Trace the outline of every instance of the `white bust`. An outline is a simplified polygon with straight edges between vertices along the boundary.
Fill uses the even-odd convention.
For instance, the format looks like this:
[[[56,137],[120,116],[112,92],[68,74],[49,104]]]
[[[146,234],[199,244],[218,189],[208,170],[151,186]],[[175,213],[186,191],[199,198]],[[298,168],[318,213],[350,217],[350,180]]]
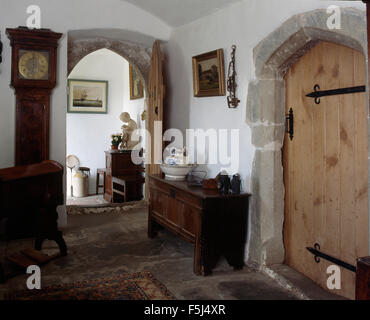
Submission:
[[[138,144],[138,141],[132,141],[131,138],[133,131],[137,129],[137,125],[135,121],[131,119],[131,118],[128,112],[124,112],[120,114],[120,119],[123,123],[122,128],[121,126],[122,132],[122,142],[119,149],[132,150],[134,146]]]

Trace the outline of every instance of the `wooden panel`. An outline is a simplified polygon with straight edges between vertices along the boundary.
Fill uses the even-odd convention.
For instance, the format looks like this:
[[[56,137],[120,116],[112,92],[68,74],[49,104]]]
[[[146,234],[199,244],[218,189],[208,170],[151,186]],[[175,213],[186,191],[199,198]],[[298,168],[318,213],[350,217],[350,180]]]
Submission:
[[[48,121],[49,117],[48,106],[45,102],[41,102],[36,100],[29,100],[19,99],[17,102],[17,122],[16,163],[25,165],[29,164],[38,163],[48,159],[49,155],[49,145],[48,141],[49,133]]]
[[[364,85],[366,80],[366,71],[365,60],[362,54],[352,49],[328,42],[321,42],[289,70],[286,76],[286,113],[291,106],[294,110],[295,124],[294,140],[285,139],[283,155],[284,169],[284,180],[286,189],[285,208],[284,239],[286,254],[286,263],[309,277],[326,289],[327,274],[326,269],[331,263],[323,260],[317,265],[312,256],[305,248],[320,243],[321,251],[355,265],[356,258],[368,255],[368,189],[366,101],[366,93],[361,93],[323,97],[319,105],[315,104],[314,99],[304,96],[312,91],[315,84],[319,84],[322,90]],[[355,274],[342,268],[342,289],[334,292],[352,299],[355,294]]]
[[[202,204],[202,203],[201,199],[188,193],[171,186],[168,184],[158,180],[152,179],[151,178],[150,185],[157,189],[161,189],[160,190],[168,195],[170,195],[172,189],[176,194],[176,198],[183,202],[185,202],[198,208],[201,208]]]
[[[312,137],[313,169],[312,174],[323,177],[325,176],[326,172],[325,145],[323,142],[325,139],[326,100],[322,99],[321,104],[317,105],[308,99],[305,99],[312,110],[312,133],[314,133]],[[311,235],[308,245],[312,246],[316,242],[324,246],[325,246],[326,223],[325,216],[325,185],[320,179],[312,179],[313,183],[312,197],[313,205],[313,212],[317,213],[313,215]],[[309,83],[307,83],[306,90],[312,89],[312,83],[318,83],[322,86],[326,87],[324,80],[328,71],[325,67],[324,59],[325,59],[323,50],[313,50],[311,56],[310,63],[317,65],[317,69],[310,74]],[[316,281],[320,281],[321,274],[326,274],[327,265],[324,262],[319,264],[313,263],[310,264],[310,273],[317,276],[313,279]]]
[[[158,190],[152,189],[151,199],[152,203],[153,209],[154,212],[159,215],[163,215],[166,210],[166,208],[165,206],[168,200],[168,196],[162,194],[157,191]]]
[[[159,126],[159,131],[155,133],[156,125],[163,123],[163,113],[165,90],[163,71],[163,61],[164,57],[161,50],[159,41],[155,41],[153,45],[151,63],[149,78],[149,95],[148,118],[148,131],[150,132],[151,138],[147,143],[147,154],[150,154],[151,159],[147,172],[150,174],[159,174],[161,171],[158,163],[162,162],[162,151],[163,147],[162,134],[163,127]]]
[[[165,216],[169,223],[171,223],[175,226],[178,226],[180,222],[180,217],[183,211],[183,204],[172,197],[168,197],[167,204],[167,209],[165,213]]]
[[[355,257],[363,257],[368,255],[368,252],[362,244],[368,242],[368,234],[365,232],[357,232],[364,229],[364,226],[368,225],[368,216],[363,214],[364,210],[367,210],[368,206],[368,183],[367,172],[363,172],[359,170],[355,170],[355,220],[356,218],[355,235],[356,239],[355,252]],[[368,143],[367,126],[363,123],[367,116],[367,110],[366,106],[367,96],[365,92],[354,96],[354,103],[356,106],[354,115],[355,119],[355,153],[357,154],[355,157],[355,168],[364,168],[368,166],[368,159],[363,156],[358,156],[359,153],[368,150]],[[366,84],[366,73],[362,71],[366,69],[366,63],[361,53],[354,51],[354,83],[356,86]]]
[[[355,164],[354,159],[361,155],[361,149],[359,154],[356,154],[355,145],[355,130],[354,115],[356,111],[356,106],[354,106],[354,94],[340,96],[339,113],[340,151],[340,158],[339,162],[340,168],[340,215],[340,255],[342,260],[347,261],[354,265],[356,264],[355,248],[356,244],[355,237],[355,190],[354,186],[355,182]],[[346,75],[339,78],[341,87],[349,87],[354,85],[354,51],[345,47],[339,47],[339,58],[340,75]],[[348,292],[354,299],[355,291],[355,274],[347,270],[342,270],[342,288],[343,292]]]
[[[181,224],[180,225],[183,230],[193,236],[197,235],[197,221],[200,220],[200,211],[191,206],[187,205],[185,205],[183,209],[181,220]]]

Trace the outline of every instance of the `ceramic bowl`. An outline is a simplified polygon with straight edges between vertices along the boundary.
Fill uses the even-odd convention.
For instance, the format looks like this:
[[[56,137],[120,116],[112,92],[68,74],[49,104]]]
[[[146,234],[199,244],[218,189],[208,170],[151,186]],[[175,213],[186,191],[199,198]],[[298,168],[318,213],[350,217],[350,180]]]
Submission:
[[[186,179],[186,177],[190,172],[190,171],[194,169],[197,165],[193,164],[183,165],[175,165],[161,164],[160,167],[162,171],[165,175],[165,179],[169,180],[178,181],[182,181]]]

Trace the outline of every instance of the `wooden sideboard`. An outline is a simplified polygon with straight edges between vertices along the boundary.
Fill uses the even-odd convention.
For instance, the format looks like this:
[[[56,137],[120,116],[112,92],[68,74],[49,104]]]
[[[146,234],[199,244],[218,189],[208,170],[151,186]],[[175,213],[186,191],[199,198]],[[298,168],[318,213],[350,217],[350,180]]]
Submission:
[[[209,275],[221,256],[225,256],[229,264],[237,270],[244,267],[244,253],[246,241],[247,230],[249,194],[233,195],[223,195],[216,191],[212,193],[205,193],[200,187],[189,187],[185,181],[171,181],[163,179],[161,175],[149,175],[149,182],[148,237],[155,237],[159,228],[164,227],[191,243],[195,245],[194,258],[194,273],[201,275]]]
[[[144,168],[143,166],[134,164],[131,159],[131,150],[111,150],[105,152],[106,166],[106,171],[104,183],[105,187],[104,195],[104,199],[109,202],[137,201],[143,199],[143,184],[145,180],[143,176]],[[119,180],[125,183],[125,187],[119,184]],[[118,193],[126,194],[126,198],[125,198]],[[119,193],[114,192],[115,188]]]

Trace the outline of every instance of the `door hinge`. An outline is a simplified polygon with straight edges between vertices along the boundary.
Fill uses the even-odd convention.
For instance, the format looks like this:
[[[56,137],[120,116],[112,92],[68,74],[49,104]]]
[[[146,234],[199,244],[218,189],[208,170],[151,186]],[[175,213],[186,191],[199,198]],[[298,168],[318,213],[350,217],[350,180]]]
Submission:
[[[289,112],[286,116],[285,131],[285,132],[289,134],[290,139],[292,142],[294,135],[294,115],[293,110],[294,109],[290,108]]]
[[[366,86],[359,86],[343,88],[329,90],[325,90],[321,91],[320,87],[317,83],[314,87],[314,91],[306,95],[308,97],[314,98],[316,104],[320,104],[320,97],[330,96],[337,95],[350,94],[355,93],[366,92]]]

